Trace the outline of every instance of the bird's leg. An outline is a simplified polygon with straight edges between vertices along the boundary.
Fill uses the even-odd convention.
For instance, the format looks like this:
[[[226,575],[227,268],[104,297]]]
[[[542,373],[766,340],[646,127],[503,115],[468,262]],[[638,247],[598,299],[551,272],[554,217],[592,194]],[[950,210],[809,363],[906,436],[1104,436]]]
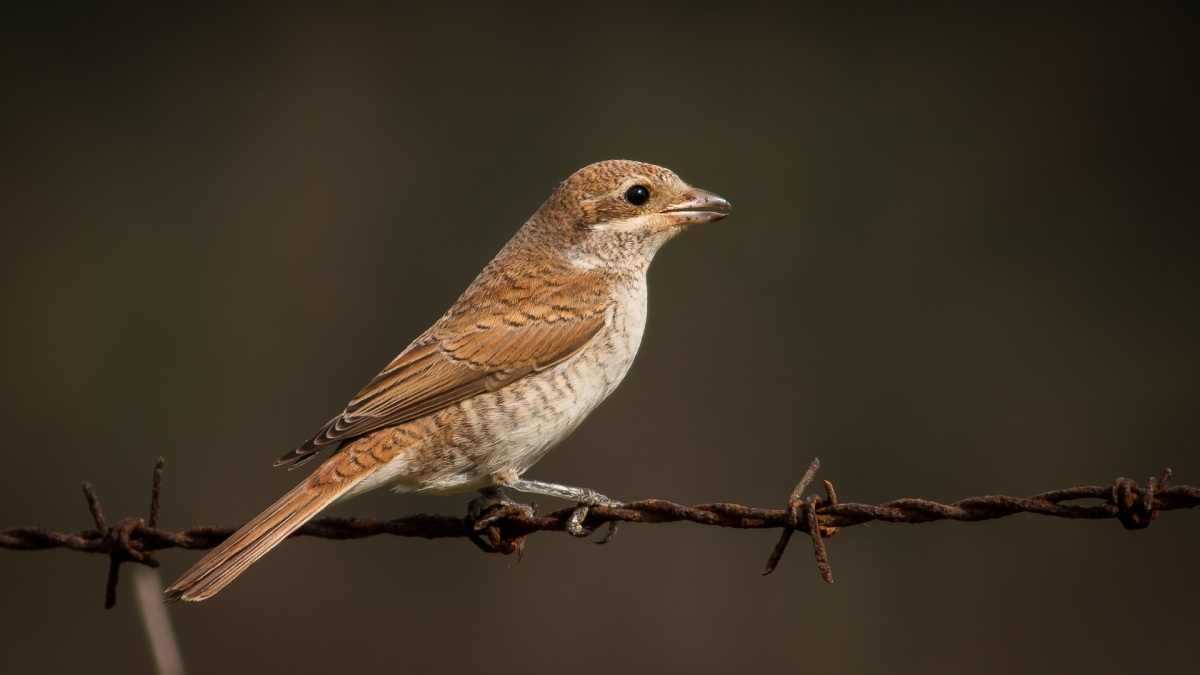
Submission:
[[[578,505],[568,520],[566,530],[574,536],[584,537],[592,533],[582,524],[592,506],[620,507],[622,503],[587,488],[581,488],[534,480],[520,479],[507,483],[508,487],[524,492],[556,497],[575,502]],[[615,521],[610,521],[608,534],[598,543],[607,543],[615,534]]]
[[[510,482],[505,485],[519,491],[550,496],[559,498],[585,505],[594,506],[608,506],[613,507],[622,506],[621,502],[612,499],[593,490],[540,481],[524,479],[519,479]]]
[[[530,518],[536,514],[536,505],[529,505],[516,502],[506,495],[500,487],[492,485],[481,489],[481,496],[468,502],[468,512],[465,519],[468,538],[480,548],[491,553],[496,549],[480,536],[480,531],[485,529],[497,520],[516,512]]]

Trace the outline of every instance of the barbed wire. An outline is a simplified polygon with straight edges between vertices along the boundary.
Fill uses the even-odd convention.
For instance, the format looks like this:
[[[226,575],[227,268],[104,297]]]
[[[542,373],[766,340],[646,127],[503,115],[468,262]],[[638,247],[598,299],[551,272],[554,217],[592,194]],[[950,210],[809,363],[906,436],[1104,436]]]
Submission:
[[[804,495],[821,464],[815,459],[790,495],[785,509],[760,508],[727,503],[702,504],[690,507],[659,499],[638,500],[618,506],[589,506],[582,522],[589,532],[607,524],[609,533],[596,544],[611,540],[617,523],[663,523],[685,521],[699,524],[742,529],[782,529],[781,535],[762,573],[774,572],[795,531],[809,533],[818,568],[824,580],[832,584],[832,573],[824,541],[842,528],[874,521],[918,524],[942,520],[977,522],[1025,513],[1072,519],[1116,519],[1128,530],[1147,528],[1160,511],[1200,507],[1200,487],[1170,485],[1171,469],[1165,469],[1160,478],[1150,478],[1144,488],[1124,476],[1107,486],[1077,487],[1051,491],[1030,497],[980,496],[946,504],[917,499],[901,499],[877,505],[838,502],[832,483],[824,480],[825,496]],[[41,527],[14,527],[0,531],[0,548],[19,550],[67,549],[109,555],[105,607],[114,607],[120,566],[127,561],[158,567],[153,551],[172,548],[199,549],[213,548],[233,533],[237,528],[200,526],[174,533],[157,528],[161,505],[164,459],[159,457],[154,468],[149,518],[127,517],[109,526],[93,486],[85,480],[83,490],[96,528],[64,534]],[[520,552],[528,535],[541,531],[566,531],[576,507],[568,507],[543,515],[514,503],[499,502],[473,517],[419,514],[388,520],[354,517],[329,517],[312,520],[291,535],[334,539],[356,539],[381,535],[433,538],[467,537],[483,551],[507,554]],[[1100,504],[1087,506],[1062,503],[1086,499],[1102,500]]]

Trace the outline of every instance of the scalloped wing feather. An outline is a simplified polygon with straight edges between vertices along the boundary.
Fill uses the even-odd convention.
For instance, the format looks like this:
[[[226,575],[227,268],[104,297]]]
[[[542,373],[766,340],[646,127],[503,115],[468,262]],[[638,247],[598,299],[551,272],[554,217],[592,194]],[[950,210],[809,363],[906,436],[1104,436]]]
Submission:
[[[471,397],[503,388],[533,373],[555,366],[583,350],[604,327],[608,302],[607,283],[597,275],[578,274],[552,278],[532,289],[529,284],[512,284],[504,295],[473,286],[447,315],[397,357],[352,400],[343,413],[329,421],[316,435],[275,462],[300,466],[327,445],[341,443],[376,430],[418,419]]]

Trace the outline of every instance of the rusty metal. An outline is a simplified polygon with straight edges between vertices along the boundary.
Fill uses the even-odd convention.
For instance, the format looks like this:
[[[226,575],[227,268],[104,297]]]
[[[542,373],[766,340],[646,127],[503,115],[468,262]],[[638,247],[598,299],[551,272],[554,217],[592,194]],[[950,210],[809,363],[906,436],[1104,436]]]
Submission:
[[[870,522],[924,523],[942,520],[976,522],[1025,513],[1072,519],[1117,519],[1127,530],[1146,529],[1161,511],[1200,507],[1200,487],[1172,486],[1170,468],[1159,478],[1150,478],[1145,489],[1129,478],[1119,477],[1111,485],[1067,488],[1025,498],[1001,496],[972,497],[948,505],[919,499],[901,499],[878,505],[838,502],[832,484],[823,480],[826,496],[804,495],[820,465],[815,458],[781,510],[724,503],[703,504],[690,507],[658,499],[639,500],[615,507],[591,506],[584,524],[590,530],[620,522],[647,524],[686,521],[698,524],[743,529],[782,529],[781,535],[762,573],[769,574],[777,567],[794,531],[809,533],[820,574],[829,583],[833,579],[824,540],[843,528]],[[15,527],[0,531],[0,548],[31,551],[58,548],[105,554],[110,559],[106,595],[106,608],[114,605],[120,565],[128,561],[156,567],[153,551],[172,548],[211,549],[233,533],[237,528],[198,526],[176,533],[157,528],[162,501],[163,459],[158,458],[153,477],[149,519],[127,517],[110,526],[105,519],[98,496],[87,481],[82,485],[95,528],[67,534],[40,527]],[[519,555],[527,536],[540,531],[564,531],[574,508],[565,508],[544,515],[503,502],[472,519],[447,515],[417,514],[390,520],[353,517],[330,517],[311,520],[292,535],[336,539],[356,539],[381,535],[428,538],[469,537],[484,551]],[[1063,503],[1088,499],[1102,502],[1087,506]]]

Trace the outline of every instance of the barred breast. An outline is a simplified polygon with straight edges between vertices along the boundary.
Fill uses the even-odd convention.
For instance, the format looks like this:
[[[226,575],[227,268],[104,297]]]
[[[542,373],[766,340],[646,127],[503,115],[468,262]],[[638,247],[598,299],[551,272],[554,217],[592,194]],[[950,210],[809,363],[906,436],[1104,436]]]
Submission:
[[[397,444],[403,446],[386,465],[354,487],[345,499],[385,484],[400,492],[453,493],[474,490],[518,477],[570,434],[617,387],[628,371],[640,345],[646,321],[647,291],[644,273],[614,286],[615,298],[608,311],[605,326],[585,349],[562,363],[496,391],[477,396],[410,423],[376,432],[362,442]]]

